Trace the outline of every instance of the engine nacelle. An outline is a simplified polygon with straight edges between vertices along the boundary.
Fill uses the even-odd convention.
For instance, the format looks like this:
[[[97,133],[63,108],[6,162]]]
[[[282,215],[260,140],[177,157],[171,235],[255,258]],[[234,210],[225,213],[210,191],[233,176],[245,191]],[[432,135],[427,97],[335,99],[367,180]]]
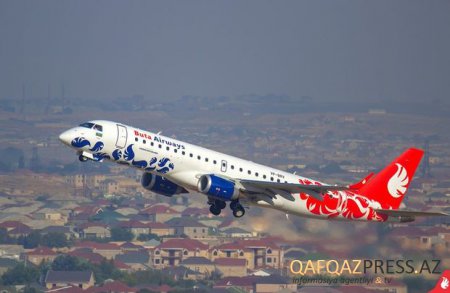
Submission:
[[[238,198],[239,194],[239,189],[236,188],[235,183],[226,179],[213,175],[204,175],[199,178],[198,184],[198,188],[199,192],[203,193],[215,198],[226,201],[234,200]]]
[[[141,185],[146,189],[150,191],[170,197],[175,194],[186,193],[188,192],[182,187],[176,184],[161,176],[150,174],[152,173],[144,173],[141,178]]]

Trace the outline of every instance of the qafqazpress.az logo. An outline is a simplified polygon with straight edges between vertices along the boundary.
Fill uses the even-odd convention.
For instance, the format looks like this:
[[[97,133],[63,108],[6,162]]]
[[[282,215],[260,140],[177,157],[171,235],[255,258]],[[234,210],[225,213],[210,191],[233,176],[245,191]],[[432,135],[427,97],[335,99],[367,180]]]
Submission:
[[[321,280],[325,277],[324,282],[331,284],[339,281],[332,277],[361,277],[357,283],[369,283],[376,282],[378,278],[369,278],[364,276],[382,276],[406,275],[435,274],[442,274],[440,267],[441,261],[437,259],[427,260],[397,259],[379,260],[381,259],[347,259],[339,260],[332,259],[328,260],[291,260],[289,271],[294,277],[293,282],[298,283],[306,283],[309,281],[308,277],[321,276]],[[345,281],[346,284],[350,282]]]

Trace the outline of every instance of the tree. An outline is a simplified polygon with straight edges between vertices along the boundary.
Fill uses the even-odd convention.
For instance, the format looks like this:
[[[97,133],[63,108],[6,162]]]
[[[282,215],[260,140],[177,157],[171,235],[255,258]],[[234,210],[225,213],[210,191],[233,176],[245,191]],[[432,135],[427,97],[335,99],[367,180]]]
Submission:
[[[41,234],[37,231],[32,231],[30,234],[22,238],[19,238],[18,243],[23,245],[25,249],[33,249],[39,246],[41,242]]]
[[[21,285],[28,284],[33,282],[37,282],[39,280],[40,274],[39,270],[31,266],[25,267],[24,263],[21,263],[10,269],[4,273],[1,277],[2,282],[4,286],[17,285]]]
[[[53,262],[51,266],[52,270],[57,271],[80,271],[84,270],[89,269],[89,265],[87,264],[82,262],[79,258],[69,255],[61,255],[57,257],[56,257]]]
[[[0,244],[9,244],[14,242],[14,238],[13,240],[9,235],[8,236],[7,229],[3,227],[1,228],[0,229]]]
[[[100,283],[104,282],[104,280],[109,279],[114,279],[114,280],[118,279],[122,277],[122,275],[121,271],[116,268],[114,264],[113,260],[108,260],[104,259],[99,265],[92,265],[91,268],[93,271],[97,282]]]
[[[70,246],[69,245],[69,243],[64,233],[56,232],[52,232],[47,234],[42,237],[42,245],[49,247],[57,247],[57,248]]]
[[[158,235],[150,233],[151,234],[139,234],[139,237],[138,235],[137,240],[142,241],[146,241],[154,239],[158,241],[160,241],[160,237]]]
[[[134,234],[131,231],[117,227],[115,227],[111,229],[111,239],[114,241],[130,241],[134,238]]]

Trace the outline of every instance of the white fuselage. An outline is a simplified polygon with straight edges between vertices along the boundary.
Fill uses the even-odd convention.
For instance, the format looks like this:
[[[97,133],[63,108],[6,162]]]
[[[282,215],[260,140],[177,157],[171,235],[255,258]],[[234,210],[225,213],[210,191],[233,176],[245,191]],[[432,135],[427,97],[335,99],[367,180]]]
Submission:
[[[80,126],[71,129],[61,134],[60,139],[87,157],[92,157],[97,160],[108,159],[115,162],[132,166],[153,174],[162,176],[188,190],[197,191],[197,186],[200,176],[207,174],[214,174],[225,178],[287,183],[322,184],[316,181],[249,161],[147,131],[111,121],[96,120],[89,123],[101,125],[101,131]],[[243,196],[239,199],[251,205],[258,205],[273,208],[287,213],[306,217],[325,218],[341,219],[367,220],[380,221],[380,219],[369,218],[370,210],[378,205],[375,201],[365,206],[360,205],[361,198],[368,200],[359,195],[347,192],[337,191],[324,195],[330,197],[330,204],[318,207],[309,195],[293,194],[294,200],[289,200],[282,196],[276,196],[271,203],[267,202],[262,195],[254,194],[250,196]],[[349,200],[360,209],[357,216],[345,215]]]

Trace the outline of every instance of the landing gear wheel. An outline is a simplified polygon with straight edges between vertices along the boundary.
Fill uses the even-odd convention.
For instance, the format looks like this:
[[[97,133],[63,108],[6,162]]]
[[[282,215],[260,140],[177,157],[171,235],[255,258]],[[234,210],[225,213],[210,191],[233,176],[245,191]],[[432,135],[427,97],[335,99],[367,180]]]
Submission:
[[[237,204],[233,210],[233,213],[234,217],[239,218],[243,216],[244,216],[245,212],[245,210],[243,206],[239,204],[238,205]]]
[[[80,160],[78,161],[85,162],[89,159],[88,158],[82,155],[79,155],[78,159]]]
[[[237,201],[231,201],[230,203],[230,207],[232,210],[236,209],[237,206],[241,204]]]
[[[224,209],[226,206],[226,202],[220,200],[216,200],[214,203],[214,205],[220,209]]]
[[[220,215],[221,211],[221,209],[215,205],[211,205],[209,209],[209,210],[212,214],[216,216]]]

